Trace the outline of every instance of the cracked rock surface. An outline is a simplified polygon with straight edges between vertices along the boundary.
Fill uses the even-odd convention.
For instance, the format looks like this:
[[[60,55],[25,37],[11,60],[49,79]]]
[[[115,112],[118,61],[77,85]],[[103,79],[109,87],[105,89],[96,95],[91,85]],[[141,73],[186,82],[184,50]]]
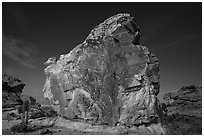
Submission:
[[[63,117],[69,119],[80,119],[85,120],[88,122],[94,121],[94,124],[106,124],[111,126],[120,123],[130,127],[134,125],[148,124],[153,122],[157,123],[159,118],[158,111],[158,101],[157,96],[159,92],[159,67],[158,60],[152,53],[148,51],[147,47],[139,45],[140,30],[136,23],[135,19],[128,14],[118,14],[109,18],[94,28],[90,33],[83,43],[79,44],[72,50],[68,54],[62,55],[57,60],[54,56],[44,63],[48,65],[44,70],[46,75],[46,79],[43,91],[44,97],[48,99],[50,103],[58,112]]]

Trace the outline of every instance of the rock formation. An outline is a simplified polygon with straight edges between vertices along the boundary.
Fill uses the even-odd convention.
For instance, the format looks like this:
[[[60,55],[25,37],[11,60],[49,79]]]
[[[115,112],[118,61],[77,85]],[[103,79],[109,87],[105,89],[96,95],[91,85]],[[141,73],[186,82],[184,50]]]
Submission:
[[[20,96],[25,85],[25,84],[21,82],[22,81],[18,79],[11,76],[5,75],[3,75],[2,78],[2,107],[9,107],[14,106],[22,103],[21,102]]]
[[[33,111],[37,112],[33,108],[38,109],[39,110],[41,105],[38,103],[36,99],[30,96],[23,94],[23,89],[25,85],[22,81],[18,79],[8,75],[3,75],[2,78],[2,107],[5,108],[6,111],[8,107],[9,108],[17,109],[18,106],[23,104],[23,102],[29,101],[32,108],[32,110]]]
[[[166,112],[166,116],[164,118],[166,125],[169,134],[175,134],[188,135],[193,134],[195,135],[202,134],[202,87],[194,86],[196,85],[193,85],[189,86],[185,86],[176,92],[170,92],[165,94],[164,97],[165,103],[162,105],[165,112]]]
[[[164,98],[166,106],[167,112],[168,110],[168,115],[177,114],[177,113],[180,114],[192,116],[202,117],[202,89],[203,88],[192,85],[190,86],[186,86],[182,88],[177,92],[170,92],[165,94],[163,98]]]
[[[95,121],[95,123],[113,125],[120,124],[131,127],[132,126],[138,126],[144,124],[157,123],[159,120],[159,108],[157,96],[159,92],[159,68],[158,59],[144,46],[139,45],[140,30],[136,23],[135,19],[128,14],[118,14],[109,18],[94,28],[82,44],[77,45],[69,54],[61,55],[58,60],[54,57],[48,59],[45,63],[47,66],[44,70],[46,75],[46,79],[43,91],[44,95],[58,112],[62,117],[71,119],[80,118],[89,121]]]

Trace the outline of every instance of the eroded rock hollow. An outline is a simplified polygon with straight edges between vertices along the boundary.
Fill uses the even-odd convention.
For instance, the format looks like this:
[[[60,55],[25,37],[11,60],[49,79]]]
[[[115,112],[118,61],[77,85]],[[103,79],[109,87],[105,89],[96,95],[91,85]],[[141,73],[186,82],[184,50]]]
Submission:
[[[157,58],[152,53],[148,51],[147,47],[139,45],[140,30],[136,23],[135,19],[128,14],[123,14],[118,14],[109,18],[94,28],[82,44],[77,45],[74,49],[67,54],[61,55],[58,60],[54,57],[48,59],[45,63],[47,66],[44,70],[46,76],[46,80],[43,91],[44,95],[58,112],[62,116],[69,119],[80,118],[89,121],[95,121],[96,124],[101,124],[116,125],[118,122],[128,126],[144,124],[159,120],[158,109],[158,102],[157,95],[159,92],[159,66]]]

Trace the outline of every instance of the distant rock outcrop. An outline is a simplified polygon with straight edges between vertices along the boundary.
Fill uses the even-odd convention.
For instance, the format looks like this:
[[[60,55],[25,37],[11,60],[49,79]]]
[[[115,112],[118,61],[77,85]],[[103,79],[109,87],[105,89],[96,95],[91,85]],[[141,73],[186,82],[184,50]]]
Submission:
[[[166,117],[165,118],[166,124],[170,133],[168,134],[202,134],[202,87],[201,87],[193,85],[189,86],[185,86],[176,92],[165,93],[164,98],[165,102],[163,105],[163,109],[166,113]]]
[[[166,106],[168,111],[168,115],[177,114],[177,113],[185,115],[193,116],[202,117],[202,89],[203,88],[192,85],[193,86],[187,86],[183,87],[177,92],[171,92],[164,95],[164,98]]]
[[[2,117],[3,120],[13,120],[20,119],[23,112],[19,113],[21,112],[18,111],[21,106],[22,108],[23,103],[27,101],[29,102],[29,110],[30,108],[29,114],[31,119],[37,118],[40,117],[45,116],[45,113],[41,110],[41,106],[37,101],[36,99],[30,96],[23,94],[23,89],[25,85],[25,84],[21,82],[22,81],[18,79],[8,75],[3,75],[2,78]]]
[[[32,97],[27,95],[23,94],[23,89],[25,85],[22,81],[18,79],[8,75],[3,75],[2,78],[2,107],[4,108],[15,107],[17,105],[21,105],[27,100],[32,104],[30,105],[34,105],[38,104],[35,98]]]
[[[20,97],[20,96],[25,85],[25,84],[21,82],[22,81],[18,79],[8,75],[3,75],[2,78],[2,107],[11,107],[22,103]]]
[[[157,97],[159,90],[159,68],[158,59],[144,46],[139,45],[140,29],[136,24],[135,19],[128,14],[119,14],[109,18],[94,28],[83,43],[78,45],[69,53],[65,55],[61,55],[57,61],[54,57],[45,62],[48,66],[44,71],[47,76],[43,91],[45,98],[48,98],[53,107],[59,110],[59,114],[69,119],[80,118],[89,121],[95,121],[95,123],[112,125],[121,124],[129,127],[149,124],[154,123],[158,123],[160,117],[159,114],[159,103]]]

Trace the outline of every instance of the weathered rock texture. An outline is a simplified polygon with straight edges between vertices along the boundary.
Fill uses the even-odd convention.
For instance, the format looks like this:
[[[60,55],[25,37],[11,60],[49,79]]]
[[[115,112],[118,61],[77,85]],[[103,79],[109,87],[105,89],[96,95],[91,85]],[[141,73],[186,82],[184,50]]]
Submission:
[[[109,18],[94,28],[82,44],[77,45],[69,54],[61,55],[58,60],[54,57],[45,62],[48,66],[45,68],[46,80],[43,91],[44,95],[56,109],[59,109],[59,113],[64,117],[71,118],[80,118],[89,121],[94,121],[103,124],[114,125],[117,123],[121,123],[128,126],[158,122],[158,100],[156,96],[159,92],[159,66],[157,58],[144,46],[139,45],[140,28],[136,24],[135,19],[128,14],[119,14]]]
[[[187,86],[183,87],[179,90],[176,92],[171,92],[164,95],[164,97],[165,103],[162,105],[164,110],[166,113],[164,119],[167,130],[169,134],[173,134],[188,135],[194,134],[195,135],[202,134],[202,87],[194,86],[196,85],[190,85],[192,86]]]
[[[177,113],[180,114],[192,116],[202,117],[202,89],[203,88],[192,85],[193,86],[186,86],[182,88],[177,92],[171,92],[164,95],[164,98],[166,106],[167,112],[168,110],[168,115],[177,114]]]

